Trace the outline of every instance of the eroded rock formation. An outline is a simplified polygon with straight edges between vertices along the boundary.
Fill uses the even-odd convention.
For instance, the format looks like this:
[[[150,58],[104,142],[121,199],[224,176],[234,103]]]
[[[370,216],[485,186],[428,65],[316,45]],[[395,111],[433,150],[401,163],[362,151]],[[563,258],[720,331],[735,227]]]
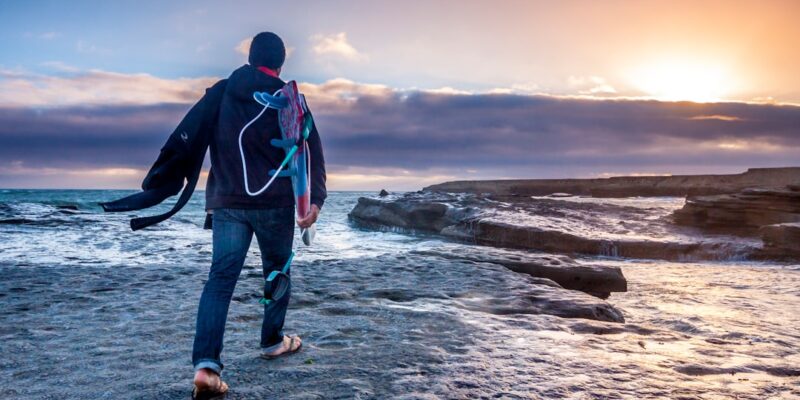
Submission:
[[[617,257],[659,259],[675,261],[736,259],[746,258],[758,248],[756,244],[750,245],[718,238],[711,240],[691,236],[681,237],[670,231],[675,228],[670,221],[637,208],[604,204],[590,204],[549,199],[531,199],[522,197],[498,196],[485,197],[468,194],[451,194],[422,191],[383,199],[361,198],[349,215],[351,220],[364,227],[397,229],[412,233],[430,233],[461,241],[490,246],[542,251],[565,254],[603,255]],[[611,224],[606,220],[608,215],[615,215],[619,223]]]
[[[755,235],[762,226],[792,222],[800,222],[800,191],[787,189],[747,189],[738,193],[712,196],[692,196],[687,198],[685,206],[674,213],[675,222],[682,225],[692,226],[715,232],[723,232],[747,235]]]
[[[364,227],[400,229],[407,232],[437,234],[452,238],[487,244],[504,245],[482,238],[499,237],[504,233],[480,231],[482,209],[476,205],[482,201],[473,197],[462,197],[444,194],[411,193],[387,200],[367,198],[360,198],[356,206],[349,215],[354,222]],[[510,255],[506,252],[484,248],[477,250],[471,250],[462,247],[456,252],[435,252],[438,257],[500,264],[514,271],[537,277],[549,279],[557,283],[560,287],[582,291],[605,299],[612,292],[619,292],[628,290],[626,280],[618,268],[595,266],[579,263],[566,256],[525,254]],[[536,246],[524,247],[531,244],[523,241],[511,242],[520,246],[504,246],[536,249]],[[576,242],[562,239],[561,242],[567,244]],[[548,239],[556,242],[560,239],[554,236]],[[506,231],[513,231],[512,227]]]
[[[800,223],[787,223],[767,225],[760,228],[760,232],[764,245],[758,256],[763,258],[774,259],[796,260],[800,259]]]

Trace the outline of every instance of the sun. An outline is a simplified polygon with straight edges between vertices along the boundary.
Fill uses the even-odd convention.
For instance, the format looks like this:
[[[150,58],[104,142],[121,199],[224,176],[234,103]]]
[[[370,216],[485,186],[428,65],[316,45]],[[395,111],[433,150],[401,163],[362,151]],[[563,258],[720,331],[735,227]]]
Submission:
[[[729,73],[725,65],[708,62],[676,61],[661,61],[644,65],[631,73],[631,83],[640,90],[650,96],[659,100],[674,101],[713,102],[722,100],[726,94],[730,94],[732,82]]]

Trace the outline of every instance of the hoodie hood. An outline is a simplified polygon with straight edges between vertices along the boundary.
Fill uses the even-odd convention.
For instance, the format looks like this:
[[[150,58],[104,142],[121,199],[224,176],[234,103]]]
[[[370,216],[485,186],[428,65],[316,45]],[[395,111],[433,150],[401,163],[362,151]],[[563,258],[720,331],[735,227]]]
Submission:
[[[252,96],[254,91],[267,92],[272,94],[284,86],[285,82],[279,78],[273,77],[259,70],[252,65],[246,64],[235,70],[228,79],[226,93],[239,101],[250,101],[255,102]]]

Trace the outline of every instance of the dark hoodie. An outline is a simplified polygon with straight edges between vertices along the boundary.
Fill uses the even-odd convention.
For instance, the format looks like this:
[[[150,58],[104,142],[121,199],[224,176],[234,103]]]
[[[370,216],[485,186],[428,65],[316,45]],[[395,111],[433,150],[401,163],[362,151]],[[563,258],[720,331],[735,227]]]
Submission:
[[[281,79],[270,76],[250,65],[244,65],[233,72],[229,78],[220,106],[218,123],[210,143],[211,168],[206,186],[206,208],[273,208],[290,207],[295,204],[290,177],[278,177],[266,191],[257,196],[249,196],[244,187],[243,171],[238,139],[241,129],[264,108],[252,98],[254,91],[273,93],[285,85]],[[285,157],[285,151],[269,144],[271,139],[281,139],[276,109],[269,109],[243,133],[242,144],[247,165],[248,177],[251,193],[260,190],[269,179],[268,171],[276,169]],[[326,195],[326,176],[323,153],[319,135],[315,125],[307,139],[311,158],[311,203],[322,208]]]

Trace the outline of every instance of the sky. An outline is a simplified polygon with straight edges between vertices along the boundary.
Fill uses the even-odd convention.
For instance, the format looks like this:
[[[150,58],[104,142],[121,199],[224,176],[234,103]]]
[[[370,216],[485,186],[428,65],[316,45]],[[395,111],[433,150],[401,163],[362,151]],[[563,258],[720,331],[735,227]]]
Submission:
[[[205,89],[245,63],[250,37],[261,31],[275,31],[285,40],[289,54],[281,78],[298,80],[315,116],[324,146],[330,190],[415,190],[437,182],[460,179],[551,178],[744,172],[749,167],[800,166],[800,23],[800,2],[794,1],[410,1],[400,2],[378,1],[173,1],[0,1],[0,188],[137,188],[168,135]]]

